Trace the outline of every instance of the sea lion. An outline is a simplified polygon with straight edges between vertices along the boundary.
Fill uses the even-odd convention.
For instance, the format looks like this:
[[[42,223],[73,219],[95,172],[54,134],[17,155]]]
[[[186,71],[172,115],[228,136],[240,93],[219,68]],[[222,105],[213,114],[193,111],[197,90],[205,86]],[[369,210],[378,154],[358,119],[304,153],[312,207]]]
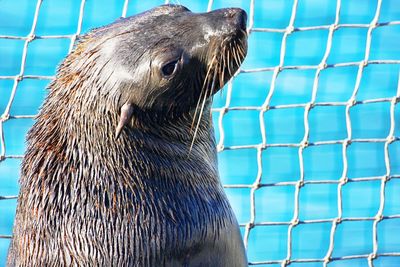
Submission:
[[[221,9],[206,13],[193,13],[185,7],[177,5],[164,5],[138,15],[117,21],[107,26],[95,29],[82,37],[74,49],[60,65],[56,77],[49,86],[49,93],[27,137],[27,149],[22,165],[17,211],[8,259],[8,266],[246,266],[247,260],[237,221],[219,180],[214,136],[210,108],[211,98],[236,72],[247,52],[246,13],[238,8]]]

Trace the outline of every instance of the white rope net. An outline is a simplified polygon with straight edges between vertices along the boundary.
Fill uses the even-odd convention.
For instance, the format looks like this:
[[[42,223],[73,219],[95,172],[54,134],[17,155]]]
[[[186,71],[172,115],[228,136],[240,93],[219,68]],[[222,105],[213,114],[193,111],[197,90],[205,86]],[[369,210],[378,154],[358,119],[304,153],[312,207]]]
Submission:
[[[337,0],[335,18],[331,24],[317,26],[295,27],[299,0],[293,0],[290,12],[291,16],[286,28],[255,28],[255,10],[260,0],[243,1],[248,7],[248,30],[249,36],[256,33],[277,33],[282,35],[278,64],[270,67],[241,69],[225,88],[224,105],[212,109],[217,131],[217,150],[222,153],[243,150],[252,150],[256,154],[257,174],[252,184],[224,184],[227,190],[243,189],[249,191],[249,211],[250,217],[245,221],[239,220],[244,236],[244,241],[249,253],[249,265],[276,266],[293,266],[300,262],[305,266],[340,266],[336,263],[346,262],[345,266],[349,264],[348,260],[361,259],[369,266],[378,266],[380,259],[389,257],[400,266],[400,242],[396,243],[397,249],[381,252],[380,247],[386,245],[379,241],[379,226],[388,220],[400,220],[400,211],[389,215],[383,214],[387,202],[386,191],[388,183],[400,178],[400,173],[392,173],[393,164],[398,157],[390,152],[392,147],[399,144],[400,136],[396,127],[397,105],[400,99],[400,82],[397,86],[397,91],[389,97],[359,100],[358,95],[363,75],[368,67],[374,65],[400,65],[400,59],[370,60],[371,43],[374,31],[380,28],[400,25],[400,20],[380,21],[381,8],[383,0],[376,0],[376,9],[372,20],[366,24],[344,24],[340,22],[342,0]],[[4,75],[0,72],[0,81],[13,81],[11,93],[0,120],[0,167],[12,159],[22,159],[24,155],[6,153],[11,148],[6,145],[6,139],[14,137],[4,135],[4,125],[8,122],[16,120],[33,120],[36,114],[14,115],[11,111],[16,102],[16,94],[22,81],[27,80],[41,80],[50,81],[54,76],[25,74],[27,56],[31,45],[41,39],[62,39],[70,41],[70,51],[77,37],[81,33],[86,1],[80,1],[78,20],[76,30],[72,35],[36,35],[36,28],[43,1],[37,0],[30,33],[25,36],[0,35],[0,40],[6,39],[23,41],[20,69],[16,75]],[[352,129],[352,111],[358,107],[376,103],[385,103],[390,106],[388,134],[385,138],[355,138]],[[315,72],[310,101],[303,103],[273,105],[271,100],[276,92],[278,77],[288,70],[306,70]],[[290,36],[302,32],[322,31],[327,31],[326,45],[319,48],[325,51],[318,65],[286,65],[285,59],[289,51],[287,44]],[[292,143],[277,143],[269,142],[269,135],[266,117],[275,110],[289,110],[291,109],[302,109],[303,113],[302,123],[304,128],[304,134],[300,142]],[[345,111],[345,121],[346,137],[338,140],[310,141],[310,117],[315,109],[321,107],[342,107]],[[301,195],[311,185],[334,185],[337,196],[337,212],[330,218],[302,219],[300,215]],[[379,183],[379,205],[374,216],[350,217],[343,214],[343,190],[351,185],[357,186],[367,181]],[[317,95],[321,76],[331,68],[358,67],[355,84],[347,101],[318,102]],[[374,175],[354,178],[349,177],[349,162],[348,158],[350,146],[357,144],[375,143],[383,145],[383,152],[385,173],[378,176]],[[314,147],[333,146],[341,146],[341,161],[336,163],[342,165],[342,174],[336,179],[305,179],[307,174],[304,157],[305,153]],[[366,30],[365,54],[361,61],[327,64],[336,31],[345,28]],[[255,144],[235,145],[227,145],[226,139],[231,133],[227,131],[224,122],[227,113],[236,111],[257,113],[259,117],[259,132],[261,142]],[[293,215],[289,221],[259,220],[257,216],[261,208],[257,207],[256,195],[264,188],[279,188],[284,188],[287,198],[294,202]],[[265,84],[266,90],[266,97],[261,106],[236,106],[231,103],[235,80],[251,73],[265,73],[271,75],[270,82]],[[295,162],[299,177],[286,181],[270,182],[263,161],[264,154],[274,148],[296,149],[298,158]],[[340,229],[344,225],[351,222],[370,222],[373,226],[364,230],[369,232],[370,240],[364,244],[373,244],[367,253],[346,255],[338,255],[334,253]],[[294,237],[299,228],[309,225],[319,231],[317,225],[329,225],[329,242],[324,249],[318,245],[315,249],[320,251],[321,257],[297,257],[299,248]],[[285,244],[285,249],[276,254],[285,255],[278,259],[268,256],[267,251],[276,248],[264,247],[265,255],[258,255],[254,261],[251,243],[253,233],[259,229],[274,229],[279,226],[288,228],[286,234],[275,237]],[[129,7],[134,1],[124,0],[121,17],[126,17]],[[4,195],[0,194],[0,202],[11,199],[16,199],[17,195]],[[213,9],[215,4],[213,0],[208,0],[207,10]],[[12,235],[0,233],[0,239],[10,239]],[[344,236],[341,234],[340,238],[351,240],[353,235]],[[263,246],[263,241],[258,240],[258,246]],[[393,228],[398,231],[392,235],[398,235],[400,228]],[[0,98],[4,97],[0,87]],[[240,162],[232,162],[228,164],[240,164]],[[364,196],[352,196],[358,198]]]

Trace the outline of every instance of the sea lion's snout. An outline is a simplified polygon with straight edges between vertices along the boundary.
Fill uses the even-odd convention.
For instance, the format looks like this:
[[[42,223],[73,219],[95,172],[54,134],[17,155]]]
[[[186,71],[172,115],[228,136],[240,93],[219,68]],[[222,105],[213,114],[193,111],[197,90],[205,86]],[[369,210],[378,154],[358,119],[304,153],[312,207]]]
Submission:
[[[214,38],[224,38],[222,39],[231,38],[242,39],[245,35],[246,29],[247,15],[245,11],[239,8],[226,8],[212,11],[207,13],[203,13],[205,21],[201,23],[204,25],[204,29],[205,39]]]
[[[247,35],[246,28],[247,14],[243,9],[237,8],[226,8],[216,10],[199,15],[206,20],[204,22],[204,39],[206,40],[205,51],[207,51],[206,64],[208,67],[205,81],[210,80],[210,96],[223,87],[226,82],[237,72],[247,53]]]
[[[227,33],[233,33],[239,30],[246,30],[247,15],[245,11],[243,9],[237,8],[228,8],[224,9],[221,9],[210,12],[210,14],[215,13],[215,15],[221,17],[227,22],[222,25],[224,25],[223,29],[227,31]]]
[[[247,17],[247,15],[245,11],[239,8],[232,8],[234,9],[230,9],[229,15],[230,14],[232,18],[232,23],[240,29],[246,31]]]

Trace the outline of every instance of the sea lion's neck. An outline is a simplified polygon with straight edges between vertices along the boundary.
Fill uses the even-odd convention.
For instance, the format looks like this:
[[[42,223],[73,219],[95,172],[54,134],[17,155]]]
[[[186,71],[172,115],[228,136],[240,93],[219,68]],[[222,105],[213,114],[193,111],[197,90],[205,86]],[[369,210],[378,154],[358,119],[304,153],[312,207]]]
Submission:
[[[126,150],[139,150],[168,155],[172,157],[202,157],[211,162],[216,162],[216,156],[214,136],[209,103],[204,110],[194,142],[191,150],[194,133],[197,121],[194,119],[195,111],[190,111],[184,114],[166,119],[160,119],[150,114],[137,118],[133,118],[132,123],[124,128],[118,138],[115,137],[115,131],[120,115],[109,99],[97,97],[97,103],[90,99],[90,95],[79,95],[80,92],[91,92],[88,88],[76,89],[68,94],[59,88],[55,88],[56,91],[51,91],[49,96],[50,100],[46,101],[29,136],[30,146],[41,146],[52,150],[56,149],[60,153],[63,147],[76,150],[76,153],[83,153],[97,158],[108,157],[123,158]],[[73,159],[77,159],[85,155],[68,155]]]

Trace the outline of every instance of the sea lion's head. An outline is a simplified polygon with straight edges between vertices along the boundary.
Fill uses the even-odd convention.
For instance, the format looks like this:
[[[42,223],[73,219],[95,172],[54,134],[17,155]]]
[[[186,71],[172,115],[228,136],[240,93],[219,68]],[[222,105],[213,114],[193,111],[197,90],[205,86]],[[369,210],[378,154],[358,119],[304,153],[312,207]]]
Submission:
[[[205,13],[193,13],[185,7],[177,5],[163,5],[138,15],[120,20],[103,28],[95,29],[84,38],[75,50],[82,46],[89,59],[87,65],[91,63],[98,67],[91,67],[98,70],[91,72],[102,78],[97,82],[101,84],[101,93],[122,113],[116,133],[119,134],[123,126],[129,122],[134,113],[152,114],[156,117],[173,117],[203,106],[205,101],[221,88],[232,77],[239,67],[247,53],[246,14],[242,9],[236,8],[221,9]]]

